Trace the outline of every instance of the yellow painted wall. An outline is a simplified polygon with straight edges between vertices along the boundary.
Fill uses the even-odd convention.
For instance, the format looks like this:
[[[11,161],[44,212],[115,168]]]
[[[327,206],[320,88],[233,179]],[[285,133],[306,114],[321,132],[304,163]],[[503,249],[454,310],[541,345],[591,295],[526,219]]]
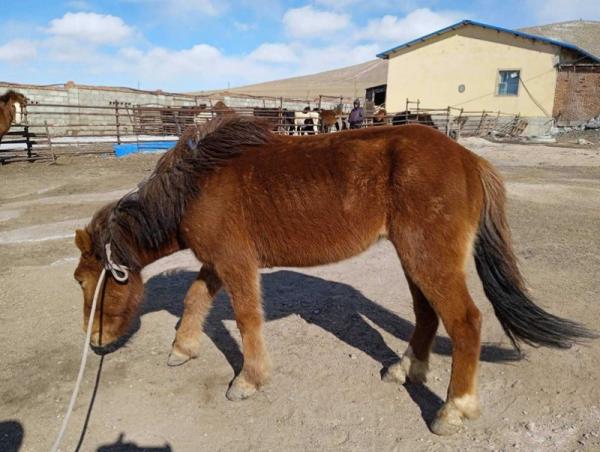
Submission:
[[[468,26],[401,50],[389,58],[386,109],[391,112],[404,111],[407,99],[414,100],[419,99],[423,108],[444,108],[449,105],[473,111],[489,110],[510,113],[519,113],[524,116],[552,116],[557,72],[554,66],[558,61],[560,48],[554,46],[495,31],[472,26]],[[520,70],[520,75],[531,96],[520,82],[517,96],[497,96],[498,70]],[[457,89],[460,84],[465,84],[465,90],[462,94]],[[533,99],[542,107],[538,107]]]

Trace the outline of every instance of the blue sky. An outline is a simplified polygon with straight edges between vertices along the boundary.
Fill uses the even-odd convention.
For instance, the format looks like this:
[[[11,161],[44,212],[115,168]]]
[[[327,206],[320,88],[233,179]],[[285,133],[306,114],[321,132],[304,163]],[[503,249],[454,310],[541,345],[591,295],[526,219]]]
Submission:
[[[126,86],[174,91],[183,91],[222,88],[311,73],[372,60],[376,53],[465,18],[511,28],[577,19],[600,20],[598,0],[478,0],[474,1],[362,0],[323,0],[301,1],[263,0],[80,0],[60,1],[22,0],[11,2],[11,8],[4,8],[0,21],[0,80],[24,83],[54,84],[73,80],[77,83]]]

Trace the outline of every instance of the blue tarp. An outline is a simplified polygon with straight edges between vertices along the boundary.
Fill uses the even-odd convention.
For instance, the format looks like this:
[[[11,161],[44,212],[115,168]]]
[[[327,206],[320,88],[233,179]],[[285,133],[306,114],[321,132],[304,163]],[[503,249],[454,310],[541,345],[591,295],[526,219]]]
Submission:
[[[176,141],[143,141],[145,142],[114,144],[113,147],[114,152],[117,157],[121,157],[132,154],[136,153],[140,153],[163,151],[167,150],[173,147],[176,143]]]

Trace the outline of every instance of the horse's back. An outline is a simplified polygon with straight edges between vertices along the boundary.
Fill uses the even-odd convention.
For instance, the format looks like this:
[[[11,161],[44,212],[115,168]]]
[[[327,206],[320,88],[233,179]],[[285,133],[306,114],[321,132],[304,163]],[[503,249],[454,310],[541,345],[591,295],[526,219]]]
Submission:
[[[387,234],[390,218],[394,217],[393,211],[403,210],[406,217],[412,214],[406,208],[429,203],[433,198],[450,198],[454,181],[442,180],[450,178],[465,179],[461,174],[450,175],[448,171],[458,173],[464,166],[462,159],[469,160],[468,152],[431,128],[419,126],[384,127],[301,138],[277,137],[269,144],[260,148],[249,149],[214,173],[201,190],[201,195],[193,210],[202,230],[199,235],[227,240],[237,236],[244,244],[253,246],[263,266],[308,266],[333,262],[350,257],[366,249],[379,237]]]

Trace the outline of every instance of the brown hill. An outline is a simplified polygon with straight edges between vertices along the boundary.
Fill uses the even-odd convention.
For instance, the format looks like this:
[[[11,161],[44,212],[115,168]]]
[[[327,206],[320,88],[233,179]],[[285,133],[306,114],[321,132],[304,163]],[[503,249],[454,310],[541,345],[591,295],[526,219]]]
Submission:
[[[376,59],[364,63],[314,74],[237,87],[227,90],[228,93],[240,93],[258,96],[271,96],[307,100],[315,100],[320,96],[343,97],[347,100],[357,97],[363,97],[366,88],[387,83],[387,60]]]
[[[594,55],[600,57],[600,21],[576,20],[545,25],[529,27],[521,29],[520,31],[545,37],[573,44]]]

